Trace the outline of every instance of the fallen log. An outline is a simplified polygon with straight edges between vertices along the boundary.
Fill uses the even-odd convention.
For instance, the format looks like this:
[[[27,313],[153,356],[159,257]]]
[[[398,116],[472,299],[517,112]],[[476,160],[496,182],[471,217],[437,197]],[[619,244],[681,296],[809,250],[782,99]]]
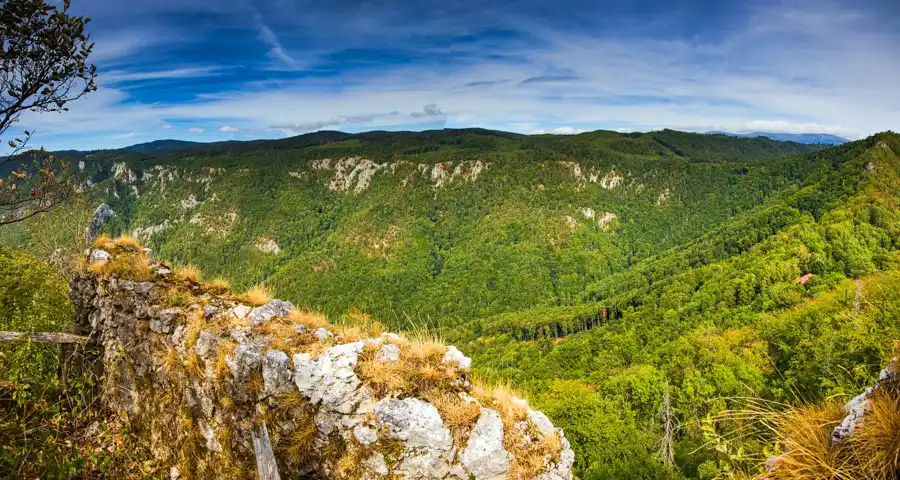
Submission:
[[[40,332],[26,333],[20,332],[0,331],[0,341],[29,341],[37,343],[64,344],[87,344],[89,340],[88,337],[71,334],[58,332]]]

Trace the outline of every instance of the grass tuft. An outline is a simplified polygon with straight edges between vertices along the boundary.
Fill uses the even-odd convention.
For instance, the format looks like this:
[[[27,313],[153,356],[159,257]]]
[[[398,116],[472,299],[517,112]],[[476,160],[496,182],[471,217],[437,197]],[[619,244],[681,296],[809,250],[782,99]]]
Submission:
[[[260,306],[265,304],[272,300],[273,295],[269,289],[262,284],[258,284],[245,292],[237,296],[239,300],[255,306]]]
[[[773,425],[778,442],[786,451],[775,469],[765,475],[771,480],[832,479],[846,478],[851,479],[866,477],[847,476],[850,468],[844,446],[832,447],[831,434],[835,426],[843,419],[842,402],[835,399],[831,399],[819,405],[795,407],[783,412],[759,412],[763,419]]]
[[[888,478],[900,471],[900,397],[894,395],[878,394],[872,398],[870,407],[863,421],[855,431],[851,439],[851,446],[859,459],[859,466],[864,470],[872,473],[880,478]]]
[[[173,272],[176,278],[194,283],[200,283],[201,274],[198,268],[192,265],[176,268]]]
[[[119,248],[117,249],[128,251],[142,251],[142,246],[136,238],[123,233],[112,242]]]
[[[230,289],[230,285],[228,281],[221,277],[217,277],[204,285],[208,290],[214,293],[225,293]]]
[[[321,315],[304,311],[294,308],[289,313],[287,317],[290,322],[296,325],[300,324],[305,325],[312,329],[321,328],[325,328],[329,326],[327,319]]]

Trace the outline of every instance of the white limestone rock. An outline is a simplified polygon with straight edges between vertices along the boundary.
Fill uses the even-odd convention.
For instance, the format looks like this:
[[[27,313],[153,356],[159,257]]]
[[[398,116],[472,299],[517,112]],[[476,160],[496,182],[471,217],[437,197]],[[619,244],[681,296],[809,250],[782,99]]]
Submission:
[[[104,250],[100,249],[96,249],[91,252],[89,259],[89,264],[104,264],[108,262],[111,257],[109,253]]]
[[[438,450],[448,451],[453,448],[452,438],[449,430],[444,427],[443,421],[434,405],[416,398],[409,397],[401,400],[393,398],[384,398],[375,404],[374,409],[378,422],[385,427],[391,436],[402,441],[408,448],[425,447]]]
[[[548,470],[537,477],[536,480],[572,480],[573,476],[573,468],[575,457],[570,444],[562,432],[562,430],[558,430],[558,434],[560,438],[562,449],[559,461],[551,465]]]
[[[272,396],[290,392],[293,387],[292,382],[293,373],[291,367],[291,361],[287,354],[278,350],[268,350],[262,360],[262,374],[264,389],[263,396]]]
[[[237,381],[242,381],[258,369],[262,357],[260,352],[260,348],[254,345],[242,344],[237,346],[232,354],[226,357],[226,365],[228,366],[233,378]]]
[[[206,440],[206,447],[209,451],[218,453],[222,452],[222,448],[215,436],[215,433],[212,427],[204,420],[200,419],[197,423],[199,429],[202,435]]]
[[[251,307],[244,305],[238,305],[232,309],[232,313],[237,319],[242,320],[246,318],[251,311]]]
[[[470,369],[472,361],[471,358],[467,357],[454,346],[449,346],[442,360],[445,363],[451,364],[456,363],[460,369],[466,371]]]
[[[328,330],[321,327],[316,329],[313,333],[316,338],[320,341],[325,341],[329,339],[333,338],[333,334]]]
[[[351,413],[369,395],[367,389],[361,387],[361,382],[354,372],[354,368],[364,347],[363,341],[334,346],[314,360],[308,353],[295,354],[293,358],[294,368],[294,381],[303,396],[314,405],[321,404],[326,410],[347,414]]]
[[[253,309],[249,315],[250,320],[253,325],[259,325],[277,317],[283,317],[287,315],[293,307],[292,302],[282,301],[274,298],[264,305]]]
[[[181,309],[174,307],[158,311],[154,317],[149,323],[149,326],[151,330],[158,333],[167,334],[171,332],[172,330],[174,320],[178,318],[182,313]]]
[[[393,473],[400,478],[406,479],[429,480],[441,480],[446,478],[450,472],[450,466],[447,459],[440,450],[430,449],[417,450],[405,457]]]
[[[360,444],[365,445],[370,445],[376,443],[378,439],[377,433],[375,429],[365,427],[357,425],[353,430],[354,436]]]
[[[366,478],[373,478],[371,479],[380,478],[386,476],[390,473],[383,454],[379,452],[375,452],[364,461],[363,465],[368,474]]]
[[[400,358],[400,350],[398,346],[390,343],[388,343],[381,346],[375,356],[375,361],[382,363],[397,363]]]
[[[502,420],[499,413],[492,409],[482,408],[480,415],[470,436],[466,447],[461,456],[461,461],[464,467],[478,480],[490,480],[505,477],[509,467],[509,454],[503,447],[504,431]]]
[[[541,412],[529,409],[526,414],[528,418],[542,434],[547,435],[555,432],[557,430],[547,416]]]
[[[835,427],[832,433],[832,442],[837,444],[842,442],[851,436],[856,428],[862,421],[870,406],[870,395],[873,389],[867,388],[864,392],[851,400],[844,406],[844,411],[848,413],[839,426]]]

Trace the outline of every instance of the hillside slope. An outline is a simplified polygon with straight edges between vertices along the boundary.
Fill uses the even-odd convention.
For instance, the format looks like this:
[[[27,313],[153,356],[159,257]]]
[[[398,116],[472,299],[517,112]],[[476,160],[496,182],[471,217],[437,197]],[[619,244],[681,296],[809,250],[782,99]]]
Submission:
[[[373,132],[351,136],[333,131],[254,145],[237,142],[150,156],[126,152],[97,152],[78,162],[100,198],[117,213],[108,230],[132,232],[165,259],[195,264],[212,275],[225,275],[242,287],[264,281],[292,301],[338,315],[352,306],[404,327],[406,315],[448,322],[528,307],[574,304],[588,285],[651,255],[705,233],[731,217],[754,208],[822,168],[828,168],[828,160],[804,155],[776,161],[773,157],[809,150],[814,147],[766,140],[713,137],[669,131],[633,135],[599,132],[567,137],[527,136],[477,130],[411,133]]]
[[[225,275],[241,288],[262,281],[293,303],[321,310],[335,320],[356,309],[397,328],[435,330],[476,360],[478,376],[510,382],[531,392],[531,401],[566,431],[575,453],[579,478],[713,478],[725,472],[754,469],[764,443],[736,439],[746,424],[714,421],[723,410],[745,408],[747,396],[788,403],[855,391],[874,380],[896,330],[890,313],[900,301],[884,292],[895,291],[900,249],[900,136],[889,133],[827,149],[766,140],[661,132],[625,135],[602,131],[567,137],[518,135],[474,130],[437,132],[344,134],[332,132],[256,144],[226,144],[155,155],[103,151],[86,158],[81,174],[96,185],[92,206],[105,200],[117,214],[103,229],[134,233],[153,249],[155,256],[183,264],[195,263],[211,276]],[[34,245],[36,226],[26,225],[5,234],[8,242]],[[857,314],[853,323],[824,306],[839,305]],[[878,308],[852,306],[859,291]],[[672,464],[660,459],[660,444],[672,446]]]

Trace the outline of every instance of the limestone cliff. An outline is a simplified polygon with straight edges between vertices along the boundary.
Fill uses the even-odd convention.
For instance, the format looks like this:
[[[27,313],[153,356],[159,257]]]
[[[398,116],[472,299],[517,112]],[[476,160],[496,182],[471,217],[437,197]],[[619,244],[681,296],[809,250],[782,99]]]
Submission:
[[[383,332],[372,321],[353,326],[329,325],[319,316],[299,311],[288,302],[266,298],[260,291],[232,295],[222,283],[201,284],[195,271],[175,269],[155,261],[134,240],[100,238],[86,260],[84,273],[72,279],[70,296],[76,308],[80,329],[104,347],[103,400],[109,409],[127,419],[163,461],[173,464],[173,475],[200,478],[252,478],[255,470],[260,478],[286,477],[392,479],[571,479],[574,456],[562,431],[504,388],[489,389],[472,383],[467,375],[471,361],[454,347]]]

